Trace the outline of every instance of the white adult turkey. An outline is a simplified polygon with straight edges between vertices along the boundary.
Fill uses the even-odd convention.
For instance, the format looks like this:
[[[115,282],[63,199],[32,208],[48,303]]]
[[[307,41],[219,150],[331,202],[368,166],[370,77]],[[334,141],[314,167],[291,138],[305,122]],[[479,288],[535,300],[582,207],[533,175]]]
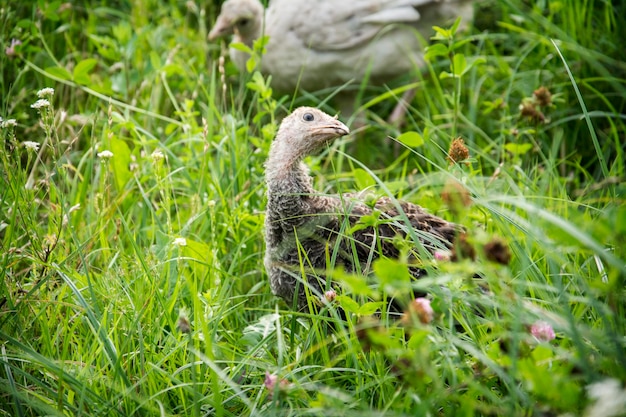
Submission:
[[[337,138],[348,134],[349,130],[342,122],[315,108],[300,107],[283,120],[272,144],[266,165],[267,204],[265,226],[266,255],[265,264],[273,293],[283,298],[291,306],[304,311],[308,305],[305,286],[309,293],[319,297],[330,286],[325,275],[328,267],[343,267],[346,271],[363,272],[371,261],[380,257],[396,258],[401,255],[395,238],[411,236],[418,239],[411,256],[414,260],[420,256],[419,246],[432,253],[438,249],[450,249],[460,229],[457,225],[428,213],[418,205],[385,197],[366,204],[361,195],[328,195],[314,191],[308,169],[302,160]],[[380,222],[375,226],[359,223],[363,216],[376,214]],[[414,277],[420,277],[424,272],[416,266],[409,269]],[[332,266],[327,263],[329,259],[334,259]]]
[[[280,93],[293,94],[297,88],[311,92],[330,87],[337,87],[354,80],[358,85],[366,76],[372,84],[380,85],[423,65],[423,50],[417,31],[427,41],[433,34],[432,25],[443,26],[452,23],[456,17],[461,17],[464,23],[471,21],[474,8],[470,0],[272,0],[266,12],[259,0],[227,0],[222,6],[221,12],[209,35],[209,41],[234,33],[233,41],[252,47],[253,42],[264,34],[270,37],[261,64],[261,72],[272,76],[272,87]],[[244,69],[249,54],[231,47],[230,52],[231,58],[240,70]],[[349,94],[340,100],[342,108],[348,108],[353,96]]]

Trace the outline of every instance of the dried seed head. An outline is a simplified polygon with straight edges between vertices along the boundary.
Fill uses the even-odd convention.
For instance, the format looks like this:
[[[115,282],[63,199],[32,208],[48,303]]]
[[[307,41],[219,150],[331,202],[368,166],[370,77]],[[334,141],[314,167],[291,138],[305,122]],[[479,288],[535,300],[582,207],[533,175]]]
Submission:
[[[544,86],[541,86],[541,87],[534,91],[533,95],[537,104],[541,107],[547,107],[551,105],[552,103],[552,95],[550,91]]]
[[[191,326],[189,321],[187,317],[183,315],[180,315],[177,323],[177,327],[180,332],[187,334],[191,333]]]
[[[528,119],[536,123],[540,122],[542,123],[546,122],[546,118],[544,114],[536,108],[536,106],[533,100],[527,98],[522,101],[519,107],[520,112],[520,116]]]
[[[469,158],[469,151],[467,147],[464,142],[464,138],[458,137],[451,142],[449,150],[447,159],[451,165],[457,163],[457,164]]]

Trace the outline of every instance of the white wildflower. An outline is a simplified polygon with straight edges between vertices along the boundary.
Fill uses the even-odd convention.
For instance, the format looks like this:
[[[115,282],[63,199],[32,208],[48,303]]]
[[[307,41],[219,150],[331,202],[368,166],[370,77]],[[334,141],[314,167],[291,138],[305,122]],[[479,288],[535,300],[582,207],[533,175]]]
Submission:
[[[2,121],[1,117],[0,119],[0,126],[3,128],[11,127],[15,127],[17,124],[16,119],[9,119]]]
[[[133,171],[137,171],[139,169],[139,165],[136,161],[136,156],[134,155],[130,155],[131,162],[130,162],[129,166],[129,170],[135,172]]]
[[[81,204],[79,203],[69,208],[68,213],[69,214],[70,214],[75,211],[79,210],[81,208]]]
[[[37,96],[41,99],[45,97],[52,97],[54,94],[54,88],[47,87],[42,89],[37,92]]]
[[[39,149],[40,144],[38,142],[28,141],[24,141],[23,144],[26,149],[35,151],[36,153]]]
[[[626,408],[626,391],[618,380],[609,378],[602,381],[596,382],[591,384],[586,387],[588,396],[592,402],[586,409],[584,415],[586,417],[606,417],[621,416]]]
[[[177,239],[176,237],[172,243],[172,244],[176,246],[183,247],[187,245],[187,243],[186,239],[182,237],[178,237]]]
[[[154,162],[157,162],[163,160],[165,157],[161,150],[156,149],[151,155],[152,158]]]
[[[31,108],[38,109],[39,109],[51,106],[49,100],[45,99],[40,99],[35,102],[35,103],[31,105]]]
[[[113,153],[111,151],[107,150],[104,150],[98,153],[97,152],[97,156],[102,159],[109,159],[113,157]]]
[[[81,207],[80,203],[79,203],[75,205],[71,207],[70,207],[66,214],[64,216],[62,222],[62,226],[65,227],[68,225],[69,221],[69,215],[73,212],[80,209]]]

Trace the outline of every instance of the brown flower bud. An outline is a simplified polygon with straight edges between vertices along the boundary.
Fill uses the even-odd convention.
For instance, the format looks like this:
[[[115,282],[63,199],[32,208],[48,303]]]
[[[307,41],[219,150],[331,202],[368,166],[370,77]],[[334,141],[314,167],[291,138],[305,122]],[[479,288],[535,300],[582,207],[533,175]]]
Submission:
[[[187,317],[183,315],[181,315],[178,320],[177,325],[178,330],[183,333],[187,334],[191,333],[191,326],[189,321]]]
[[[484,245],[484,251],[486,256],[488,260],[505,265],[509,263],[511,256],[508,246],[501,239],[495,238]]]
[[[449,179],[446,183],[443,189],[441,196],[444,202],[452,212],[457,213],[464,207],[469,207],[472,203],[469,191],[461,183],[454,179]]]
[[[451,260],[454,262],[464,259],[468,259],[475,260],[476,256],[476,252],[474,248],[471,243],[467,239],[467,234],[463,233],[464,234],[459,235],[452,249],[452,253]]]
[[[401,321],[405,324],[409,324],[413,321],[413,317],[415,317],[423,324],[427,324],[431,323],[434,317],[434,311],[431,306],[430,300],[422,297],[418,297],[410,303],[407,310],[404,314]]]

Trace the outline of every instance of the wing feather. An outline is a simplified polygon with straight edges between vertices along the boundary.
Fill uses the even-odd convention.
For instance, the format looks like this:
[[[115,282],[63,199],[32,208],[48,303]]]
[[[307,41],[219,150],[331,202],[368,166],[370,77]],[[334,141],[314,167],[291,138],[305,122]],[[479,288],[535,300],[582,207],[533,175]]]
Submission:
[[[437,0],[358,0],[339,2],[331,0],[324,0],[301,2],[296,2],[292,0],[274,0],[268,9],[267,22],[268,28],[276,25],[282,26],[291,31],[299,38],[304,47],[319,51],[339,51],[354,48],[360,45],[371,41],[386,26],[396,24],[416,24],[420,19],[419,7],[437,2]],[[289,16],[291,22],[283,22],[284,16]]]

